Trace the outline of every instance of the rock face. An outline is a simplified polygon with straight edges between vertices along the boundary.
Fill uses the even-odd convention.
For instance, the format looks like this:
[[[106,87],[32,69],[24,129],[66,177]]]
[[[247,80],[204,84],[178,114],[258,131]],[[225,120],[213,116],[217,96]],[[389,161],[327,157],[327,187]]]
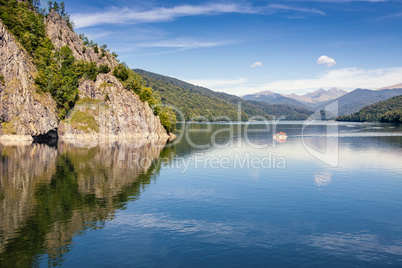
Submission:
[[[70,112],[65,121],[60,123],[58,135],[60,139],[65,141],[72,140],[70,141],[79,140],[91,142],[98,140],[118,140],[135,141],[144,140],[167,141],[169,136],[161,124],[159,118],[153,114],[152,110],[146,102],[142,102],[136,94],[124,89],[120,81],[113,76],[108,74],[100,74],[97,78],[96,82],[88,81],[81,83],[79,89],[80,99],[74,109]]]
[[[79,95],[80,99],[65,121],[58,122],[56,105],[50,94],[37,94],[34,79],[37,71],[30,56],[8,31],[0,19],[0,141],[31,141],[35,137],[55,137],[59,135],[60,140],[71,141],[86,141],[95,142],[101,140],[137,140],[141,139],[163,141],[167,141],[169,137],[159,120],[147,103],[142,102],[136,94],[125,89],[120,81],[110,74],[99,74],[96,81],[81,81],[79,88]],[[96,53],[93,48],[85,47],[83,42],[76,33],[67,26],[67,22],[52,10],[45,21],[47,34],[57,50],[66,45],[70,47],[76,59],[91,62],[95,62],[97,66],[108,65],[111,70],[119,64],[116,60],[108,51]]]
[[[120,81],[110,74],[99,74],[95,82],[89,80],[80,83],[79,90],[79,100],[75,108],[70,112],[65,121],[59,123],[58,134],[60,140],[74,142],[89,142],[91,143],[108,140],[142,141],[151,140],[159,142],[166,141],[170,138],[166,131],[161,124],[159,118],[153,114],[152,110],[147,103],[142,102],[136,94],[125,89]],[[76,33],[69,28],[65,20],[52,10],[46,19],[46,29],[48,37],[51,39],[56,49],[68,45],[77,60],[81,60],[95,62],[97,66],[104,65],[108,65],[111,70],[119,64],[109,52],[105,51],[105,56],[101,57],[101,52],[95,53],[94,49],[89,47],[85,47],[84,43]]]
[[[31,58],[22,47],[8,31],[0,19],[0,104],[0,140],[31,140],[33,136],[45,135],[57,129],[58,120],[56,114],[56,105],[52,98],[49,94],[37,94],[34,82],[34,77],[37,71],[33,63]]]
[[[112,69],[118,65],[118,63],[116,60],[109,52],[105,51],[105,56],[100,58],[101,53],[99,48],[99,53],[95,53],[94,49],[89,47],[85,47],[84,43],[76,33],[69,28],[66,21],[61,17],[53,10],[49,14],[46,19],[46,28],[47,36],[51,39],[54,46],[55,46],[56,50],[60,50],[61,47],[68,45],[73,52],[74,56],[77,60],[84,60],[90,62],[95,62],[97,66],[104,65],[108,65]]]

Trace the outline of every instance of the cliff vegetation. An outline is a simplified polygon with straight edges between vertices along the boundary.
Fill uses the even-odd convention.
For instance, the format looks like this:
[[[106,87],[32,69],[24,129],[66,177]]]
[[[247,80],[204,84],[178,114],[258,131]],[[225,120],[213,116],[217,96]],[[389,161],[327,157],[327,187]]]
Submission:
[[[132,71],[124,64],[116,61],[117,54],[109,50],[106,45],[99,46],[82,34],[78,37],[72,30],[74,25],[66,11],[64,2],[60,3],[49,1],[47,10],[40,8],[40,0],[0,0],[0,18],[9,31],[31,57],[37,71],[34,77],[37,93],[50,93],[57,105],[58,117],[63,121],[79,100],[79,87],[82,82],[89,80],[96,81],[99,74],[105,74],[109,73],[119,79],[124,87],[138,95],[142,101],[146,101],[151,107],[155,107],[154,114],[159,115],[162,124],[167,131],[174,131],[175,122],[175,114],[168,108],[161,108],[161,98],[150,88],[145,86],[139,76]],[[0,77],[0,84],[5,83],[4,77]],[[68,29],[63,28],[64,23]]]

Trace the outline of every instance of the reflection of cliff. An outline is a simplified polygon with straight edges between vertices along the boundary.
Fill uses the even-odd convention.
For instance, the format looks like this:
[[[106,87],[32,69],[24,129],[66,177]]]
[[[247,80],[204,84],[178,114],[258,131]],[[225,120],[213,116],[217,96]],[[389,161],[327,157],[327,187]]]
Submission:
[[[30,186],[30,192],[37,203],[30,210],[31,212],[20,225],[13,238],[8,239],[0,255],[0,266],[8,267],[17,264],[19,266],[34,265],[36,255],[45,253],[49,255],[53,264],[60,264],[63,260],[63,253],[67,252],[74,236],[85,230],[99,227],[107,220],[113,218],[116,210],[123,207],[127,202],[139,196],[143,187],[148,184],[161,167],[157,159],[168,151],[157,147],[148,145],[135,149],[120,145],[110,148],[97,148],[84,149],[67,145],[59,144],[59,154],[52,176],[50,173],[47,182]],[[6,206],[1,200],[2,207]]]
[[[56,167],[56,162],[58,153],[56,149],[45,145],[34,144],[25,146],[4,146],[0,145],[0,215],[0,253],[6,242],[13,234],[15,230],[21,226],[28,216],[32,214],[35,206],[34,193],[35,185],[39,183],[49,183],[51,176],[55,173]]]

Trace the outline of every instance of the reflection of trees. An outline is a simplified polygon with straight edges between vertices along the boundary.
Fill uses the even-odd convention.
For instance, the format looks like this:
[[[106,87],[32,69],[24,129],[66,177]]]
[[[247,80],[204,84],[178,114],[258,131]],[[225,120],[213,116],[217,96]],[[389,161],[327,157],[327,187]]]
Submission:
[[[21,154],[7,152],[7,150],[22,150],[18,148],[2,148],[2,164],[1,168],[2,198],[0,202],[1,212],[5,211],[0,222],[2,232],[10,234],[3,240],[0,250],[0,267],[30,266],[35,264],[35,256],[47,253],[50,257],[50,264],[59,264],[63,262],[63,254],[68,252],[73,236],[83,231],[101,227],[104,222],[113,218],[116,210],[125,206],[127,202],[138,198],[145,186],[157,177],[162,162],[157,161],[160,156],[165,158],[171,154],[171,149],[163,149],[148,144],[136,149],[120,145],[110,148],[96,148],[84,149],[62,144],[58,145],[58,151],[45,145],[34,145],[26,150],[26,158],[33,163],[37,161],[35,165],[19,165]],[[4,173],[17,174],[32,172],[30,179],[24,181],[26,194],[29,198],[28,202],[15,204],[11,201],[12,191],[4,187]],[[23,211],[17,213],[13,207],[24,207]],[[21,219],[18,225],[12,222],[13,218]],[[45,162],[38,161],[40,155]]]
[[[56,172],[57,149],[49,146],[37,144],[22,146],[4,146],[0,145],[0,253],[6,242],[13,234],[16,229],[20,227],[29,215],[31,215],[35,207],[34,198],[34,192],[35,186],[39,183],[49,183],[51,176]]]

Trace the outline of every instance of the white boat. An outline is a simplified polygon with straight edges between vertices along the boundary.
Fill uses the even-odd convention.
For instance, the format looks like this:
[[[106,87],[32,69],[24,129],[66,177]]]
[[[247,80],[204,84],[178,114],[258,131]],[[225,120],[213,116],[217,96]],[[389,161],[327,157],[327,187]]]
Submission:
[[[284,132],[278,132],[275,134],[273,134],[273,140],[279,142],[279,143],[283,143],[286,142],[287,137],[288,137],[286,133]]]

